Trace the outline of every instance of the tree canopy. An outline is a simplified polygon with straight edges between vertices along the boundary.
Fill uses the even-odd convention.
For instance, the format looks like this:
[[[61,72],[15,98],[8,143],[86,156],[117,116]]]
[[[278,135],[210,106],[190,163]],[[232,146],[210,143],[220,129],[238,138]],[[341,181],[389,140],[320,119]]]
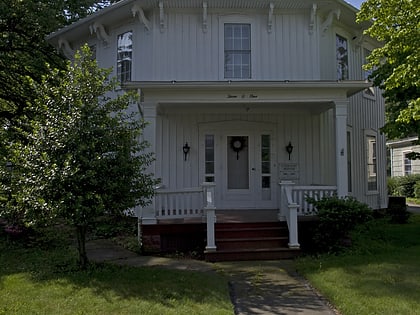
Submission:
[[[9,197],[6,207],[0,209],[0,213],[10,221],[14,220],[21,224],[47,223],[52,219],[58,217],[76,227],[79,244],[79,259],[82,266],[87,265],[87,258],[84,246],[87,227],[100,215],[109,214],[121,214],[128,209],[137,205],[144,206],[153,194],[154,178],[145,172],[153,159],[152,153],[144,153],[147,143],[141,140],[141,135],[144,125],[136,102],[137,96],[120,92],[116,97],[109,98],[116,86],[116,79],[109,80],[110,70],[100,69],[92,58],[88,47],[84,46],[81,53],[76,53],[75,60],[67,65],[66,70],[50,70],[40,83],[31,80],[31,88],[36,92],[34,101],[29,105],[28,110],[33,113],[33,117],[26,117],[22,124],[30,125],[24,141],[15,141],[8,144],[9,159],[15,166],[10,178]],[[3,179],[9,175],[3,169]]]
[[[47,72],[46,64],[50,64],[54,67],[62,69],[66,66],[64,60],[53,47],[46,42],[46,35],[95,11],[116,1],[72,0],[0,0],[0,123],[15,126],[15,119],[20,117],[33,96],[33,92],[29,84],[29,79],[40,82],[42,75]]]
[[[383,129],[389,139],[402,138],[414,135],[420,135],[420,7],[417,0],[368,0],[362,4],[358,17],[358,21],[370,21],[371,25],[365,33],[383,43],[382,47],[374,50],[368,59],[367,69],[373,69],[372,76],[374,84],[384,89],[384,95],[386,99],[386,124]]]

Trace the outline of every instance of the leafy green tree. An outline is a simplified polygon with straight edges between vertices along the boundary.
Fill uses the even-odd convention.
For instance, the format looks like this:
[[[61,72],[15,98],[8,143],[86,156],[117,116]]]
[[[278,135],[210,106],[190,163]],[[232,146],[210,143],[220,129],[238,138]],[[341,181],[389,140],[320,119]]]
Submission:
[[[375,85],[383,88],[387,103],[386,110],[386,124],[383,129],[389,138],[401,138],[414,135],[420,135],[420,14],[420,7],[418,1],[410,0],[368,0],[362,4],[357,18],[359,22],[370,21],[371,25],[365,33],[383,43],[383,47],[375,49],[369,58],[366,68],[373,69],[372,77]]]
[[[116,80],[107,80],[111,70],[100,69],[92,58],[88,47],[84,46],[81,53],[76,54],[74,62],[68,65],[65,71],[55,70],[46,75],[40,84],[32,80],[32,87],[38,93],[30,111],[34,113],[35,117],[26,121],[32,131],[24,136],[28,141],[17,141],[10,144],[11,160],[15,166],[12,182],[13,199],[3,211],[5,216],[17,218],[26,224],[47,223],[57,216],[63,218],[70,224],[75,226],[77,234],[80,266],[85,267],[88,263],[85,246],[85,240],[87,229],[94,219],[103,214],[120,214],[137,205],[144,206],[153,194],[154,178],[145,172],[153,159],[152,153],[144,153],[148,144],[140,139],[144,125],[135,102],[137,96],[126,93],[120,93],[114,98],[110,97],[116,86]]]

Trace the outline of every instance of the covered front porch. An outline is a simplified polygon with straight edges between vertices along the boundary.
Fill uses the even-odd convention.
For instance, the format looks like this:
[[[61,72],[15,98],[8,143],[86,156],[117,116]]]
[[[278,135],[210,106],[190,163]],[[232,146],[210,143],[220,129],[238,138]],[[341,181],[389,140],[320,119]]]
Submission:
[[[154,213],[140,210],[138,223],[139,241],[146,242],[151,241],[143,239],[143,233],[149,231],[151,226],[159,226],[160,231],[176,230],[175,226],[182,226],[181,230],[187,233],[195,230],[197,238],[203,237],[205,244],[205,258],[210,261],[225,260],[235,260],[287,258],[294,257],[300,248],[298,236],[298,221],[315,215],[313,207],[306,199],[310,197],[317,199],[337,193],[337,188],[333,186],[299,186],[289,182],[279,182],[277,190],[279,196],[277,209],[217,209],[214,200],[216,185],[212,183],[203,183],[200,187],[177,190],[172,190],[157,188],[154,200]],[[202,240],[195,240],[195,244],[199,243]],[[155,241],[155,245],[161,241]]]

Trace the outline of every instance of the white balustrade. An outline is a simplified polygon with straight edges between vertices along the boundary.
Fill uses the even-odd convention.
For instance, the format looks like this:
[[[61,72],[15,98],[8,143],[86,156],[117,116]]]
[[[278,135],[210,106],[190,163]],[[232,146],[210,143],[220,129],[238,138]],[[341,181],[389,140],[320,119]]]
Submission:
[[[292,198],[293,202],[299,205],[297,209],[297,215],[312,215],[316,214],[316,210],[315,210],[313,205],[309,202],[308,202],[307,198],[312,198],[316,200],[322,199],[323,197],[336,195],[337,191],[337,186],[293,186],[291,189]]]
[[[161,219],[164,218],[180,218],[201,217],[204,215],[203,210],[205,204],[204,201],[204,192],[202,187],[198,187],[196,188],[186,188],[178,190],[157,189],[155,193],[155,203],[156,217]]]

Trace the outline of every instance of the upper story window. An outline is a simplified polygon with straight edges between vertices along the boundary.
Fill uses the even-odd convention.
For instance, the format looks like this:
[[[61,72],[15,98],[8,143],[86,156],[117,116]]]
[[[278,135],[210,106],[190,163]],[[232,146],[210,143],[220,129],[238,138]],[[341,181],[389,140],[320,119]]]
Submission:
[[[131,81],[132,65],[132,52],[133,48],[132,41],[132,31],[129,31],[122,34],[118,35],[117,42],[117,79],[121,82]]]
[[[348,46],[347,39],[337,34],[336,37],[336,54],[337,76],[337,80],[348,80],[349,78],[348,54]]]
[[[251,24],[244,24],[226,23],[224,26],[224,78],[235,79],[251,79]]]
[[[370,98],[374,98],[375,94],[375,91],[373,87],[370,87],[364,90],[364,95]],[[371,51],[369,49],[365,48],[363,48],[363,64],[367,64],[368,62],[367,58],[371,53]],[[363,69],[363,79],[366,81],[370,81],[369,77],[372,73],[373,71],[372,69],[366,70]]]

